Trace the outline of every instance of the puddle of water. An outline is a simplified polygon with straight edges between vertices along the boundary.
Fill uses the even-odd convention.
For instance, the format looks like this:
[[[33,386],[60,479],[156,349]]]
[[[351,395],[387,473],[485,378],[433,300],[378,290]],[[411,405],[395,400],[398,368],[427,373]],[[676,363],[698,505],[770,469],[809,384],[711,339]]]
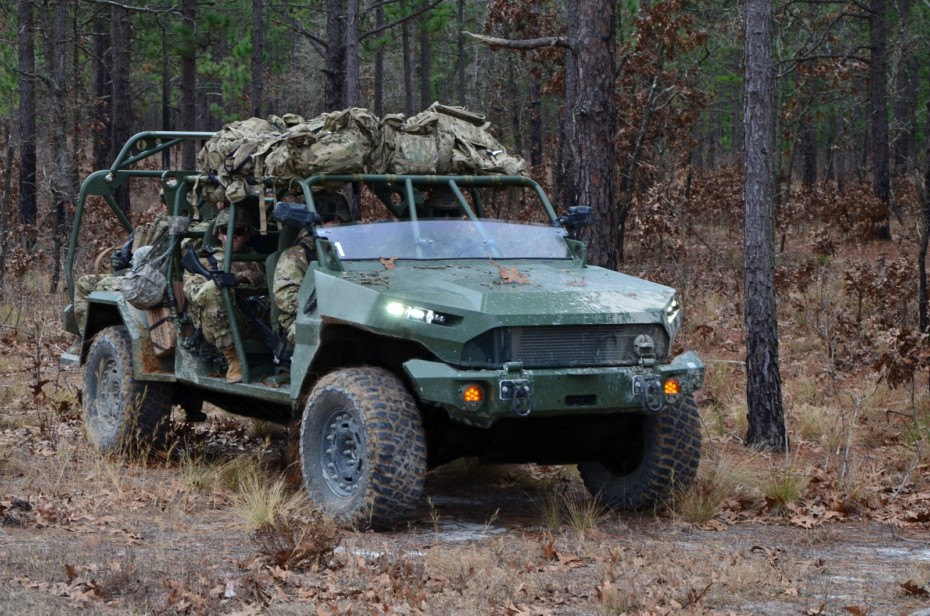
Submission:
[[[504,528],[488,525],[465,522],[447,522],[439,524],[439,530],[433,534],[441,541],[451,543],[473,541],[481,540],[491,536],[498,535],[507,532]]]

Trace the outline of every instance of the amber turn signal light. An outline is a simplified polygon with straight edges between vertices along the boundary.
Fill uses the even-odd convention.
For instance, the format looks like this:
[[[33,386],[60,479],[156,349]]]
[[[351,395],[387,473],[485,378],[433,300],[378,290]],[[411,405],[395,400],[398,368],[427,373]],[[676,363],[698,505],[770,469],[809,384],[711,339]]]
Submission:
[[[483,403],[485,396],[484,390],[479,384],[467,384],[462,390],[462,399],[466,409],[473,412],[478,410]]]

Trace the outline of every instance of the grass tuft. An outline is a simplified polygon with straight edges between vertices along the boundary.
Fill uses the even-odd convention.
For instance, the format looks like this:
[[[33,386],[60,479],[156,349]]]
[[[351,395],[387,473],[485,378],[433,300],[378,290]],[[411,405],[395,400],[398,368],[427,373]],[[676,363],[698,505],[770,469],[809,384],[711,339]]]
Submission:
[[[535,501],[534,507],[542,525],[548,529],[553,530],[560,528],[564,523],[582,534],[596,529],[609,513],[609,508],[603,504],[601,499],[576,490],[559,493],[552,491],[547,491],[540,500]]]
[[[241,478],[238,491],[232,499],[234,507],[249,528],[256,530],[271,526],[298,515],[312,508],[304,492],[289,493],[285,480],[279,479],[269,483],[263,473],[255,472]]]
[[[801,497],[808,484],[808,480],[790,468],[779,469],[760,486],[764,497],[770,510],[777,513],[785,510],[788,504],[794,503]]]

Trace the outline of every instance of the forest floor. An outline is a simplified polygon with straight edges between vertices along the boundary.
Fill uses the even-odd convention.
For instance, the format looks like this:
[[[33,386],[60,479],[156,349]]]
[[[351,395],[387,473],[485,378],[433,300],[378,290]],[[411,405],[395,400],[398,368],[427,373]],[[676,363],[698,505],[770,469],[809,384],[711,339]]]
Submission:
[[[696,485],[667,506],[641,514],[608,512],[586,495],[574,468],[527,466],[486,467],[464,461],[430,472],[420,512],[405,527],[381,534],[338,531],[291,510],[271,532],[255,532],[262,503],[300,497],[283,483],[285,435],[279,430],[210,410],[207,423],[178,428],[169,454],[140,463],[99,456],[80,433],[79,368],[59,365],[57,357],[71,342],[48,326],[62,299],[31,301],[17,325],[0,329],[0,606],[0,614],[431,614],[516,616],[586,614],[910,614],[930,606],[930,506],[928,396],[925,387],[889,389],[870,368],[840,369],[817,333],[841,301],[843,275],[858,263],[913,254],[911,244],[858,245],[820,265],[813,277],[780,295],[782,375],[791,452],[778,456],[744,448],[746,412],[738,302],[719,288],[675,279],[687,289],[685,344],[707,360],[707,383],[698,400],[704,425],[703,460]],[[730,277],[740,284],[736,264]]]

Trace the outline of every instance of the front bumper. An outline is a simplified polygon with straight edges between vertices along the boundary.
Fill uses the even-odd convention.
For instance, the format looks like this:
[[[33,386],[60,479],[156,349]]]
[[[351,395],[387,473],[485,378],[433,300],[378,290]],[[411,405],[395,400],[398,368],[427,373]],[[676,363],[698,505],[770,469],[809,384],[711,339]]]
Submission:
[[[491,427],[499,418],[517,416],[555,416],[625,412],[659,411],[668,403],[673,403],[701,388],[704,375],[704,364],[694,352],[687,352],[674,358],[670,363],[655,366],[543,369],[460,370],[440,362],[412,360],[405,363],[404,368],[422,402],[437,404],[446,409],[454,420],[473,426]],[[472,403],[470,411],[463,399],[464,389],[473,384],[479,385],[485,394],[479,406]],[[666,397],[664,383],[673,377],[680,384],[680,394]]]

